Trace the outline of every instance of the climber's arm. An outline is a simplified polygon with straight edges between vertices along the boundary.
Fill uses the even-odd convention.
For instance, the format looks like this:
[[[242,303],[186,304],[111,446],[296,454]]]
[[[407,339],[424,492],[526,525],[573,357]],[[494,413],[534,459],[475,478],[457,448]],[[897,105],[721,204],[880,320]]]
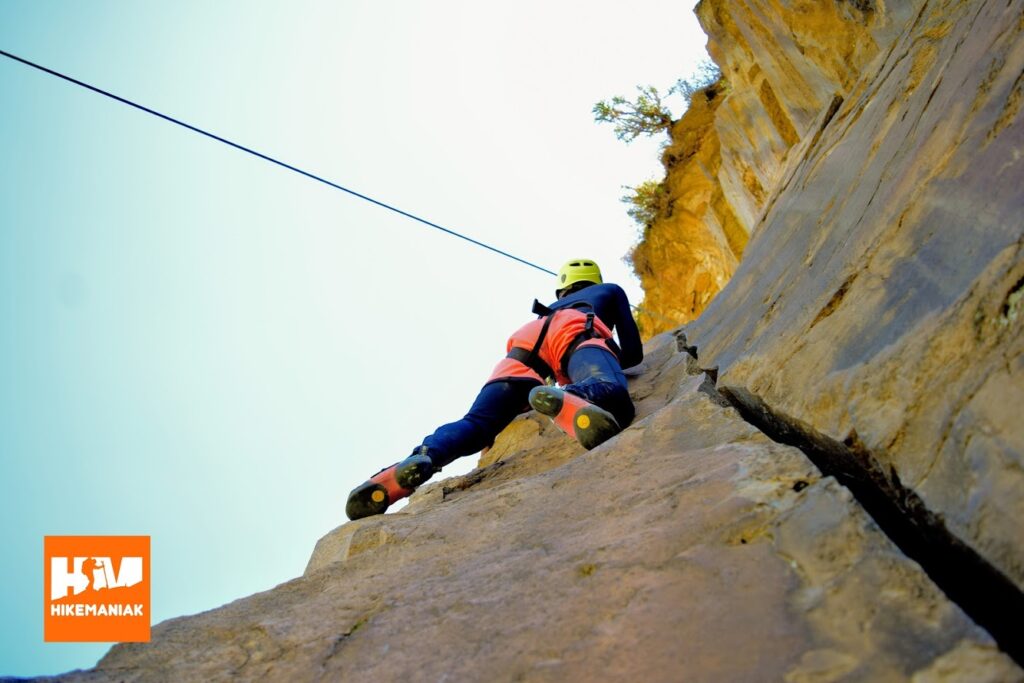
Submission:
[[[633,317],[628,298],[621,287],[617,287],[616,321],[615,325],[621,350],[620,363],[623,368],[629,368],[639,364],[643,359],[643,350],[642,343],[636,323]]]

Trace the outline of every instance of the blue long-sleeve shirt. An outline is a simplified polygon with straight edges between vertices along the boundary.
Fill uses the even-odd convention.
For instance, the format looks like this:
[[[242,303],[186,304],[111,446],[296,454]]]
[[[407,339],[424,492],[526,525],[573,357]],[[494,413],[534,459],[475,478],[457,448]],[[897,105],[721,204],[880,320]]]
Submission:
[[[598,318],[606,325],[616,331],[621,352],[620,363],[623,368],[633,367],[643,361],[643,350],[639,332],[631,312],[629,300],[623,289],[616,284],[606,283],[589,286],[562,298],[550,304],[549,308],[555,310],[571,307],[577,307],[581,303],[586,303]]]

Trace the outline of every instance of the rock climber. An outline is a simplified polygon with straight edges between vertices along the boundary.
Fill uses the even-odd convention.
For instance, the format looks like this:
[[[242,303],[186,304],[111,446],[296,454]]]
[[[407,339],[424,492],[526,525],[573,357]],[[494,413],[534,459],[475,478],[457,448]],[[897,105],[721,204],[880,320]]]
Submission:
[[[409,457],[380,471],[350,493],[345,511],[351,520],[382,513],[393,503],[406,496],[455,459],[478,452],[492,445],[495,438],[517,415],[532,408],[550,417],[560,429],[578,440],[587,450],[596,447],[629,425],[635,414],[623,369],[638,365],[643,359],[642,345],[626,294],[618,285],[603,282],[600,268],[590,259],[576,259],[566,262],[557,276],[556,301],[548,307],[534,301],[534,313],[539,316],[512,334],[507,344],[507,355],[498,363],[466,415],[460,420],[442,426],[425,438]],[[612,337],[612,330],[617,332],[619,344]]]

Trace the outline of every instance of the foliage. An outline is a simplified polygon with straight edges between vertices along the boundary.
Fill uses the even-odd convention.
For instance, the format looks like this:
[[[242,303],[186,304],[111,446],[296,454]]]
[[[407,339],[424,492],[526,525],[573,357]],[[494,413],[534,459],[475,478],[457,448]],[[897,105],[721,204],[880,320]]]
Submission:
[[[630,192],[621,197],[621,201],[629,205],[627,212],[639,225],[645,228],[652,224],[663,207],[666,196],[666,190],[663,182],[652,180],[648,180],[635,187],[629,186],[623,186]]]
[[[632,103],[622,96],[615,96],[609,101],[599,101],[593,108],[595,121],[613,123],[616,137],[628,143],[641,135],[650,135],[662,130],[667,130],[672,123],[671,113],[664,104],[658,90],[653,86],[636,86],[639,94]]]
[[[601,101],[594,105],[593,110],[595,121],[613,123],[616,137],[628,143],[642,135],[651,135],[668,129],[672,124],[674,119],[661,94],[655,86],[637,86],[638,95],[631,101],[622,96],[615,96],[608,100]],[[706,59],[699,63],[695,72],[688,77],[679,79],[668,91],[665,96],[677,94],[689,101],[694,94],[718,82],[722,73],[712,61]]]
[[[595,121],[613,123],[616,137],[628,143],[642,135],[652,135],[661,131],[668,131],[675,121],[659,90],[653,86],[637,86],[638,95],[633,102],[622,96],[615,96],[610,100],[598,102],[593,109]],[[621,201],[628,205],[627,214],[646,231],[665,210],[668,201],[667,188],[664,181],[648,180],[637,186],[623,186],[628,192],[621,197]],[[710,101],[725,85],[722,81],[722,74],[717,65],[706,59],[699,63],[694,73],[687,77],[679,79],[668,91],[665,96],[678,95],[690,103],[695,95],[704,92]],[[636,246],[624,258],[625,262],[639,272],[639,264],[635,263],[636,251]]]

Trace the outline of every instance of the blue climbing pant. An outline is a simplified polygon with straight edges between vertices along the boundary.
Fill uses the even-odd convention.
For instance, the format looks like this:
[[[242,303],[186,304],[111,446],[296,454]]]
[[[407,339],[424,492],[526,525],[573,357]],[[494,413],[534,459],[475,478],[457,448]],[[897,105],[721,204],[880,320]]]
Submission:
[[[536,381],[523,378],[494,381],[484,385],[466,415],[460,420],[442,426],[422,441],[436,467],[440,468],[460,457],[473,454],[493,444],[495,437],[519,414],[529,409],[528,398],[530,390],[539,385]],[[564,389],[578,395],[612,413],[623,429],[630,424],[635,416],[634,407],[628,393],[627,381],[616,357],[607,350],[597,347],[582,347],[573,352],[568,365],[568,373],[571,383]]]

